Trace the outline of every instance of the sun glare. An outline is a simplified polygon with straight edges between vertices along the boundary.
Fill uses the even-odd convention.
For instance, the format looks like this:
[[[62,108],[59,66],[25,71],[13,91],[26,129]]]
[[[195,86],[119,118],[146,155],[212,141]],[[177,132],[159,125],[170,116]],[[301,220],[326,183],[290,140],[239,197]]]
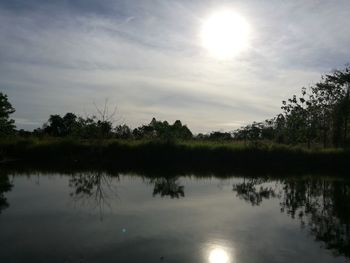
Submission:
[[[212,263],[227,263],[229,262],[229,258],[227,252],[224,250],[220,248],[216,248],[212,250],[211,249],[209,256],[209,262]]]
[[[211,55],[219,59],[229,59],[237,55],[247,47],[248,41],[249,30],[249,26],[245,19],[238,14],[231,11],[225,10],[213,14],[202,24],[201,35],[202,46],[208,50]]]

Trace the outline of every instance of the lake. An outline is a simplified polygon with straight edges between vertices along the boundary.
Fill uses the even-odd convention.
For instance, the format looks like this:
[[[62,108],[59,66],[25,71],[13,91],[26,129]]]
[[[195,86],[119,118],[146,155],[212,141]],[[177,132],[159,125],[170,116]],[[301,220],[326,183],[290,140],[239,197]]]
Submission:
[[[162,177],[158,175],[116,174],[112,175],[101,172],[74,172],[67,174],[40,172],[0,172],[0,244],[1,262],[190,262],[229,263],[268,262],[350,262],[350,181],[341,177],[309,175],[287,176],[247,176],[235,174],[218,177],[214,175],[183,175]]]

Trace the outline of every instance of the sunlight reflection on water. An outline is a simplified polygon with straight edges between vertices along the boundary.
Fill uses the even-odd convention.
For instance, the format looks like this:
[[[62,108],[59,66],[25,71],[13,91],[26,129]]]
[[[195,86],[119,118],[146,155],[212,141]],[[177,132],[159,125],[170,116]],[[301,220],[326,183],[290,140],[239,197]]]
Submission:
[[[49,257],[51,263],[80,262],[84,255],[84,262],[131,262],[181,262],[228,263],[245,262],[282,263],[297,262],[340,263],[349,262],[349,235],[346,231],[349,227],[350,179],[318,176],[288,177],[279,179],[260,177],[209,178],[205,177],[148,177],[133,175],[112,176],[102,172],[75,172],[71,174],[31,173],[31,171],[14,175],[10,172],[0,170],[0,245],[1,262],[46,262]],[[329,232],[340,233],[343,239],[339,242],[338,236],[329,236]]]
[[[233,249],[230,247],[232,246],[222,245],[222,242],[212,242],[206,249],[206,253],[208,262],[211,263],[232,263],[234,262],[233,257]]]
[[[229,257],[227,252],[221,248],[216,248],[212,250],[211,250],[209,254],[209,262],[212,263],[228,263],[229,261]]]

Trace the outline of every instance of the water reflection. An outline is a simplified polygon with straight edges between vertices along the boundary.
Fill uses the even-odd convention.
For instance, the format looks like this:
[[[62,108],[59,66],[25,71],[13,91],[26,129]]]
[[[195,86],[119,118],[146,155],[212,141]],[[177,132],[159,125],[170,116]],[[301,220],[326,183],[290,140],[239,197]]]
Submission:
[[[119,177],[100,172],[84,172],[62,177],[56,175],[60,180],[47,180],[37,188],[28,187],[26,180],[10,181],[8,174],[0,174],[0,212],[11,204],[11,209],[7,209],[0,217],[3,225],[2,230],[7,230],[7,236],[3,235],[3,240],[14,239],[7,246],[20,242],[15,231],[26,233],[29,240],[32,234],[29,230],[33,229],[40,233],[43,224],[50,235],[42,234],[40,240],[53,239],[60,237],[61,232],[74,230],[82,236],[71,243],[95,239],[101,242],[101,249],[106,249],[105,243],[112,244],[105,253],[106,259],[98,262],[109,262],[112,255],[125,254],[124,262],[153,262],[160,259],[165,262],[205,262],[216,263],[248,262],[241,259],[254,247],[256,255],[268,255],[259,262],[291,262],[282,255],[294,255],[286,250],[274,251],[275,247],[269,244],[256,246],[255,240],[271,240],[272,245],[275,237],[260,231],[261,224],[254,228],[255,222],[266,222],[266,213],[260,216],[261,209],[251,209],[265,202],[279,206],[271,216],[285,218],[277,222],[285,222],[286,215],[299,221],[301,226],[320,244],[335,253],[350,258],[350,182],[343,179],[339,180],[321,177],[270,178],[229,178],[221,188],[216,187],[218,179],[212,178],[200,178],[188,180],[184,177],[173,177],[135,176]],[[69,203],[72,199],[79,205],[88,205],[99,209],[101,218],[105,207],[118,207],[119,211],[100,223],[96,217],[87,217],[75,218],[75,214],[70,212],[62,200],[60,209],[55,208],[65,196]],[[309,246],[314,241],[290,238],[290,230],[297,231],[289,225],[285,229],[277,228],[273,225],[266,232],[270,233],[279,231],[280,241],[288,240],[289,243],[281,245],[283,249],[300,240]],[[148,253],[148,260],[127,260],[130,255],[142,255]],[[173,248],[178,248],[177,254],[188,260],[170,261],[174,255]],[[12,190],[12,183],[18,183],[12,194],[6,197],[6,193]],[[280,260],[270,261],[271,254],[281,256]],[[233,206],[231,186],[234,181],[232,189],[237,197]],[[22,223],[29,218],[38,216],[28,225]],[[64,244],[65,236],[54,244]],[[86,250],[90,254],[90,248],[97,244],[91,243]],[[153,256],[160,246],[162,253]],[[145,186],[145,182],[152,184],[151,189]],[[66,192],[68,179],[70,196]],[[153,198],[151,195],[171,198]],[[246,215],[253,210],[251,219]],[[36,248],[30,247],[26,255]],[[206,243],[209,234],[212,242]],[[135,249],[139,249],[137,253],[129,253]],[[180,203],[170,199],[181,199]],[[116,199],[118,193],[122,202]],[[309,252],[310,246],[303,251]],[[30,245],[26,243],[21,249]]]
[[[334,254],[350,257],[350,185],[349,181],[341,180],[333,180],[322,178],[313,177],[309,178],[292,178],[280,180],[278,185],[274,188],[270,187],[266,188],[263,184],[268,180],[244,179],[242,183],[234,184],[232,190],[236,192],[237,196],[253,205],[259,205],[263,200],[272,197],[278,197],[280,201],[281,212],[285,212],[290,216],[299,220],[302,228],[307,228],[316,241],[321,241],[326,248],[332,250]]]
[[[69,181],[69,186],[74,190],[70,194],[73,198],[75,202],[78,202],[83,205],[91,205],[99,210],[100,216],[102,218],[104,207],[110,207],[109,199],[117,196],[117,190],[115,185],[113,185],[113,180],[120,178],[110,176],[105,173],[101,172],[90,172],[88,173],[81,173],[73,174]]]
[[[7,192],[11,191],[13,185],[10,182],[8,175],[2,174],[0,172],[0,215],[2,211],[2,210],[7,209],[5,208],[9,207],[9,204],[6,197],[5,196],[5,192]]]
[[[255,205],[260,205],[264,198],[265,199],[276,197],[276,193],[274,189],[272,187],[268,186],[263,186],[262,184],[266,182],[268,180],[264,178],[252,178],[248,179],[244,178],[242,183],[236,184],[233,185],[233,191],[235,191],[236,192],[238,197],[250,203],[254,206]]]
[[[212,263],[228,263],[229,261],[229,257],[227,252],[223,249],[219,247],[220,248],[215,248],[210,251],[209,256],[209,262]]]
[[[177,176],[172,178],[159,178],[151,179],[151,183],[155,184],[154,185],[153,196],[160,195],[161,197],[168,196],[172,198],[178,198],[183,197],[185,196],[184,191],[184,186],[179,184]]]
[[[350,186],[349,182],[330,180],[324,180],[311,179],[307,180],[290,180],[285,182],[283,188],[284,194],[281,200],[281,211],[287,212],[293,219],[297,216],[301,223],[302,227],[308,226],[310,232],[315,238],[315,240],[323,242],[326,248],[330,249],[337,254],[343,254],[350,258]]]

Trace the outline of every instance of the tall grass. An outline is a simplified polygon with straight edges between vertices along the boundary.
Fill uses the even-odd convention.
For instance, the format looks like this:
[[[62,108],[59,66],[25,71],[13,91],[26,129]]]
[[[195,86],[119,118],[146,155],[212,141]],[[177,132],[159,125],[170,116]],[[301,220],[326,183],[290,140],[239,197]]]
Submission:
[[[27,139],[9,138],[0,142],[0,155],[4,159],[10,159],[30,163],[40,164],[47,163],[59,165],[96,166],[127,168],[150,168],[156,170],[192,170],[196,171],[243,170],[275,170],[286,171],[291,170],[295,171],[322,170],[346,170],[350,152],[337,149],[316,149],[310,150],[300,147],[293,147],[268,143],[246,145],[241,142],[203,141],[190,141],[166,142],[154,140],[80,140],[47,138],[43,139],[31,138]]]

